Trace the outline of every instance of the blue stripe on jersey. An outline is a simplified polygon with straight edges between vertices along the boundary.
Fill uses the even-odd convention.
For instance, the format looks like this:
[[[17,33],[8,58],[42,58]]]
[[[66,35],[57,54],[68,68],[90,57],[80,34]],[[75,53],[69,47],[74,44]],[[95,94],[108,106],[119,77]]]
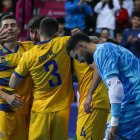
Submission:
[[[10,105],[8,104],[0,104],[0,110],[7,112],[14,112],[10,109]]]
[[[2,48],[1,50],[0,48],[0,56],[3,56],[9,54],[9,52],[5,51],[7,52],[3,52]]]
[[[14,50],[14,52],[10,51],[12,50],[9,50],[9,48],[7,48],[3,43],[2,46],[7,52],[11,53],[16,53],[18,51],[19,47],[18,43],[16,47]]]
[[[39,45],[40,44],[44,44],[51,41],[51,39],[48,39],[50,40],[46,40],[41,42],[36,43]]]
[[[20,78],[23,78],[26,77],[19,74],[16,72],[14,72],[15,75]]]
[[[11,70],[16,68],[16,66],[12,67],[5,66],[2,64],[0,64],[0,71],[2,71]]]
[[[6,77],[4,78],[0,78],[0,85],[3,86],[9,86],[9,83],[10,77]]]

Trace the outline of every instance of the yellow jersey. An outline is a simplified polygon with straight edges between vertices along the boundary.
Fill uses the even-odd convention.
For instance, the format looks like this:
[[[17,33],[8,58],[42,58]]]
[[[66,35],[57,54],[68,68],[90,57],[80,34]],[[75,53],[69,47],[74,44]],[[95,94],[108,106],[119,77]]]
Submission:
[[[10,88],[9,86],[9,82],[10,78],[18,64],[19,61],[24,52],[28,51],[29,50],[34,46],[32,42],[29,41],[25,42],[19,42],[21,41],[17,42],[17,45],[14,52],[12,52],[3,44],[0,45],[0,89],[4,91],[9,94],[17,93],[18,94],[23,96],[22,98],[26,103],[28,99],[29,101],[29,95],[27,98],[27,93],[30,94],[31,94],[32,90],[32,83],[30,77],[26,78],[22,84],[26,85],[24,86],[21,85],[18,89],[15,90]],[[28,112],[27,107],[24,107],[24,109],[21,109],[21,113],[26,114],[24,113]],[[5,100],[0,98],[0,104],[7,104]]]
[[[15,74],[20,77],[25,76],[29,73],[33,81],[34,86],[33,89],[33,103],[32,110],[36,112],[52,112],[64,109],[70,106],[70,105],[73,100],[74,93],[73,92],[72,78],[71,71],[71,62],[70,58],[67,54],[66,49],[66,44],[69,38],[70,37],[58,37],[50,41],[48,41],[40,42],[40,44],[35,46],[34,48],[24,54],[21,59],[18,65],[18,66],[15,70]]]
[[[74,60],[73,63],[74,72],[75,72],[77,77],[78,83],[78,90],[80,95],[79,102],[79,109],[83,109],[84,102],[86,98],[87,94],[91,84],[92,78],[94,73],[94,69],[93,71],[86,63],[81,63],[76,60]],[[101,81],[95,92],[93,94],[92,99],[93,97],[92,102],[93,108],[100,108],[109,109],[110,107],[109,101],[107,88],[106,88],[105,84]]]

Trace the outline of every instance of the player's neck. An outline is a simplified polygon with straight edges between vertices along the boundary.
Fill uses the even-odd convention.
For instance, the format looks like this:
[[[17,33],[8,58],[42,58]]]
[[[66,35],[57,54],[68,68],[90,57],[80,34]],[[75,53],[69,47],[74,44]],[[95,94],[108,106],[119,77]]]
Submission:
[[[91,52],[93,55],[96,49],[96,44],[94,43],[89,43],[88,48],[90,53]]]
[[[51,40],[51,38],[49,37],[41,37],[40,40],[41,42],[49,40]]]
[[[4,44],[11,52],[15,52],[14,51],[17,46],[17,41],[12,41],[14,42],[5,42]]]

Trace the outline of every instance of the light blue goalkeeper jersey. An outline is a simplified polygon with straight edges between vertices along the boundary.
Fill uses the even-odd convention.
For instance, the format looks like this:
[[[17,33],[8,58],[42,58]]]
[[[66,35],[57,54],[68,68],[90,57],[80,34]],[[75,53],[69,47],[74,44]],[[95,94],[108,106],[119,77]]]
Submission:
[[[99,71],[99,73],[104,81],[104,82],[110,77],[113,75],[117,75],[123,84],[125,97],[122,99],[121,112],[120,116],[119,135],[122,137],[133,140],[140,140],[140,61],[136,56],[126,49],[118,45],[111,43],[104,43],[102,44],[98,44],[96,48],[96,50],[93,57],[96,65]]]

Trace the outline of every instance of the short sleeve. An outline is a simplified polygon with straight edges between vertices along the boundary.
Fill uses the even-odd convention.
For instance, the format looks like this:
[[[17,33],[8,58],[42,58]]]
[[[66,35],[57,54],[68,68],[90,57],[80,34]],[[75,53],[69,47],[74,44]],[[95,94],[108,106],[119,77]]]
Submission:
[[[14,73],[19,77],[23,77],[27,75],[29,71],[28,65],[29,63],[28,64],[29,56],[28,58],[29,55],[28,54],[30,53],[26,52],[25,52],[21,58],[18,64],[17,68],[16,68]]]

